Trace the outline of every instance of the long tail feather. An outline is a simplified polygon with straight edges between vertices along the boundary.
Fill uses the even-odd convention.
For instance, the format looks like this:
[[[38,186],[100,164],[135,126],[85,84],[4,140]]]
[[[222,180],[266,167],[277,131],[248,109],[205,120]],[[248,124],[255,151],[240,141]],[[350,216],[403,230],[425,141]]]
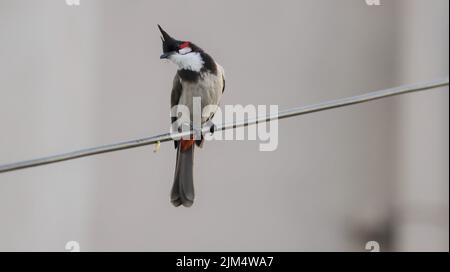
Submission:
[[[194,146],[193,141],[190,143],[186,143],[182,140],[180,144],[178,144],[177,151],[177,155],[176,166],[175,170],[174,181],[171,193],[171,201],[173,205],[177,207],[181,205],[188,207],[192,206],[195,196],[193,180],[193,168],[194,150]]]

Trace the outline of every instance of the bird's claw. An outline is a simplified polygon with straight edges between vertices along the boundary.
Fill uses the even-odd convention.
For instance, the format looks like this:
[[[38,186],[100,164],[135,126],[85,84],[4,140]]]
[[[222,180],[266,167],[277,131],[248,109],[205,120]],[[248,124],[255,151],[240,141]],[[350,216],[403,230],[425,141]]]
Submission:
[[[215,133],[214,132],[217,130],[217,126],[213,123],[211,123],[209,131],[211,135]]]

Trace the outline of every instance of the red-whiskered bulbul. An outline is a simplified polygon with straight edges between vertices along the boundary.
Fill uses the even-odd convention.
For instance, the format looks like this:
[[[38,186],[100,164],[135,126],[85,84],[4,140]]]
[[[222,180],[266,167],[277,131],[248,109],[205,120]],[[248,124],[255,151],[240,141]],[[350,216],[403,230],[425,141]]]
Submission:
[[[177,40],[168,35],[158,24],[158,27],[162,35],[163,53],[160,58],[163,59],[168,59],[177,65],[178,69],[173,81],[173,85],[171,95],[171,108],[183,105],[189,109],[191,122],[190,125],[192,128],[192,121],[197,119],[192,115],[196,112],[193,108],[193,98],[201,98],[201,116],[197,116],[202,125],[212,120],[214,112],[202,113],[206,106],[213,106],[217,107],[225,87],[224,69],[214,61],[212,57],[203,50],[191,42]],[[173,205],[177,207],[181,205],[188,207],[192,206],[194,199],[193,169],[194,151],[194,145],[202,146],[203,140],[195,140],[191,138],[186,140],[182,139],[174,141],[177,152],[174,181],[171,193],[171,201]],[[177,121],[177,117],[172,117],[172,123]]]

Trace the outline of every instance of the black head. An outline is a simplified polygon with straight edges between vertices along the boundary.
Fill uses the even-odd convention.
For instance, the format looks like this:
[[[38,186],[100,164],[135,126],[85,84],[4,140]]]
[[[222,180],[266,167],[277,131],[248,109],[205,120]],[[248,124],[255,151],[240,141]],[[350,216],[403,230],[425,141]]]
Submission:
[[[161,37],[163,50],[163,53],[160,58],[163,59],[167,58],[171,55],[175,53],[180,53],[180,50],[187,48],[189,48],[189,52],[202,52],[202,50],[193,44],[187,41],[183,41],[177,40],[171,37],[167,32],[163,30],[161,26],[158,23],[158,27],[162,35]]]

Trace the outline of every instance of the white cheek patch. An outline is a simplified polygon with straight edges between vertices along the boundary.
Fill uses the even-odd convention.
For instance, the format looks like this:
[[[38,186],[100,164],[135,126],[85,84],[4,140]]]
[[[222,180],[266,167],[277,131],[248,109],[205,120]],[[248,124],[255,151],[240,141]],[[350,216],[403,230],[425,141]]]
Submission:
[[[183,55],[191,52],[193,50],[189,47],[184,47],[186,48],[183,48],[179,50],[179,54]]]
[[[198,72],[203,68],[204,62],[198,52],[193,52],[182,54],[181,55],[181,52],[171,55],[169,59],[177,65],[179,69],[184,69]]]

